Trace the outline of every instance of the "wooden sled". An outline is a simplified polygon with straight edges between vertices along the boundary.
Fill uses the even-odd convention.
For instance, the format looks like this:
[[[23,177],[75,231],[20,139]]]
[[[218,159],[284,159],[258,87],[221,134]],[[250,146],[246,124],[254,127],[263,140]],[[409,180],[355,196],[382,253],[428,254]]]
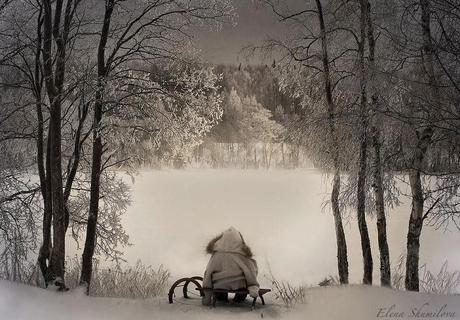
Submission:
[[[199,292],[199,296],[203,298],[205,291],[211,291],[211,303],[214,308],[217,302],[216,295],[218,293],[250,294],[247,289],[232,290],[212,288],[203,288],[202,285],[203,278],[200,276],[193,276],[195,277],[182,278],[173,283],[168,293],[168,300],[171,305],[174,302],[175,292],[177,288],[182,288],[182,294],[185,299],[189,299],[191,294],[194,294],[188,289],[191,283],[195,286],[195,290]],[[259,289],[259,293],[258,297],[253,298],[252,305],[252,309],[254,309],[256,305],[257,299],[260,298],[262,305],[265,305],[265,301],[263,295],[271,291],[271,289]]]

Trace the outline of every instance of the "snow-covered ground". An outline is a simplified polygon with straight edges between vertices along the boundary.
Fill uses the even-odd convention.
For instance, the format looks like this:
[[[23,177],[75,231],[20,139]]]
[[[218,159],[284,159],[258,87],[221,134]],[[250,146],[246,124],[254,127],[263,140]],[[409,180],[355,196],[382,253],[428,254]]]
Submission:
[[[323,202],[328,199],[330,181],[317,170],[163,170],[159,171],[144,171],[136,177],[132,189],[132,203],[123,222],[133,246],[127,248],[125,257],[132,265],[140,258],[144,263],[156,266],[163,264],[172,272],[172,278],[202,274],[209,258],[203,253],[207,241],[231,225],[241,231],[254,252],[259,264],[261,278],[271,270],[276,277],[297,284],[315,285],[325,277],[336,274],[336,248],[333,218],[328,209],[323,210]],[[452,245],[460,243],[460,232],[453,230],[444,232],[426,226],[423,231],[421,239],[421,262],[426,263],[429,270],[436,273],[445,260],[449,260],[449,270],[460,270],[460,252],[452,249]],[[402,197],[403,204],[388,214],[388,237],[392,262],[396,263],[400,255],[405,253],[405,247],[410,202]],[[353,283],[359,283],[362,277],[362,259],[356,219],[350,219],[345,226],[349,252],[350,278]],[[375,268],[374,277],[377,284],[379,277],[378,249],[375,219],[368,218]],[[68,250],[68,255],[73,255],[74,250]]]
[[[357,320],[388,319],[460,319],[460,296],[438,296],[397,291],[390,289],[375,287],[366,287],[357,285],[344,287],[319,287],[307,290],[306,303],[297,305],[290,310],[273,301],[271,296],[267,294],[267,306],[259,306],[252,312],[248,306],[230,307],[218,306],[214,309],[201,306],[198,298],[186,304],[176,303],[169,305],[165,297],[149,300],[137,300],[87,297],[80,291],[61,293],[40,289],[6,281],[0,281],[0,319],[5,320],[105,320],[132,320],[155,319],[164,320],[233,319],[244,320],[265,318],[270,319],[340,320],[349,319]],[[398,313],[401,317],[396,317],[394,313]]]

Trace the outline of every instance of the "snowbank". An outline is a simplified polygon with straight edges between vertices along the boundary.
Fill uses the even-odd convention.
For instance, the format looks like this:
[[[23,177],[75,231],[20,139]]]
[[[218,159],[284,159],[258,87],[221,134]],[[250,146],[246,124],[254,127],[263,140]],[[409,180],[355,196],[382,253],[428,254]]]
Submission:
[[[57,320],[61,319],[72,320],[109,319],[113,320],[164,319],[204,319],[233,319],[244,320],[265,318],[272,319],[281,319],[338,320],[348,319],[359,320],[382,319],[460,319],[460,296],[440,296],[396,291],[391,289],[376,287],[353,286],[341,287],[326,287],[314,288],[307,290],[307,304],[299,305],[289,310],[273,301],[271,295],[267,295],[267,307],[259,306],[256,310],[251,312],[247,306],[218,306],[215,310],[200,305],[199,300],[188,301],[189,304],[175,303],[171,305],[167,303],[166,297],[153,300],[135,300],[87,297],[80,291],[64,293],[54,292],[5,281],[0,281],[0,320],[29,320],[36,319]]]

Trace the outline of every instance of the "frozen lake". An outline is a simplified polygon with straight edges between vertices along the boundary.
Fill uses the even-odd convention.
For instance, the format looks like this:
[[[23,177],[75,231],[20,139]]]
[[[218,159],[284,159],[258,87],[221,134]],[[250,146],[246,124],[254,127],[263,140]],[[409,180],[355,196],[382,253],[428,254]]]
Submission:
[[[125,257],[131,264],[139,259],[154,266],[161,264],[169,268],[173,277],[202,274],[209,258],[204,251],[208,241],[229,226],[239,229],[252,249],[259,264],[259,279],[270,269],[277,278],[303,284],[316,284],[326,276],[337,274],[335,236],[333,218],[328,207],[323,209],[323,202],[330,196],[326,192],[330,181],[316,170],[273,170],[269,171],[259,170],[166,170],[161,171],[145,171],[137,176],[132,187],[132,203],[125,218],[124,223],[133,246],[127,248]],[[445,232],[425,226],[421,240],[421,262],[426,264],[431,271],[438,271],[444,261],[449,260],[449,270],[460,270],[460,252],[456,248],[460,242],[460,232],[453,229]],[[404,254],[410,202],[402,198],[403,204],[398,208],[389,212],[388,221],[388,237],[392,262],[397,262],[399,255]],[[362,260],[356,219],[346,222],[345,228],[348,245],[350,282],[360,283],[362,276]],[[374,282],[379,284],[379,259],[375,219],[368,218],[374,261]]]

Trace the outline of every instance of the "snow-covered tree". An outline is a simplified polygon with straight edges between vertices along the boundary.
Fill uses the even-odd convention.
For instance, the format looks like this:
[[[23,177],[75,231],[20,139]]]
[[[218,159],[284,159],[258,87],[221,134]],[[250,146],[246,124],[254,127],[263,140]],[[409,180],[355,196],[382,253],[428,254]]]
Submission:
[[[91,169],[90,203],[84,250],[82,257],[82,270],[80,282],[88,288],[91,280],[92,260],[96,243],[96,233],[99,210],[100,188],[100,174],[110,164],[112,157],[111,148],[119,141],[124,140],[121,144],[126,148],[126,142],[133,144],[139,141],[139,134],[149,133],[153,140],[160,137],[169,143],[170,154],[176,154],[179,146],[192,145],[220,118],[220,112],[214,89],[216,79],[210,70],[194,70],[182,66],[186,56],[182,54],[189,40],[188,32],[198,25],[208,25],[212,27],[219,27],[220,23],[232,16],[232,7],[228,0],[217,0],[207,1],[199,0],[175,1],[163,0],[152,2],[137,0],[127,3],[117,0],[106,0],[102,15],[94,18],[101,23],[101,30],[97,33],[96,74],[96,83],[94,97],[92,156]],[[171,66],[171,72],[165,73],[168,77],[158,82],[141,70],[129,70],[147,64]],[[129,129],[123,133],[130,133],[131,137],[127,140],[116,138],[121,131],[115,129]],[[113,128],[105,132],[104,128]]]

